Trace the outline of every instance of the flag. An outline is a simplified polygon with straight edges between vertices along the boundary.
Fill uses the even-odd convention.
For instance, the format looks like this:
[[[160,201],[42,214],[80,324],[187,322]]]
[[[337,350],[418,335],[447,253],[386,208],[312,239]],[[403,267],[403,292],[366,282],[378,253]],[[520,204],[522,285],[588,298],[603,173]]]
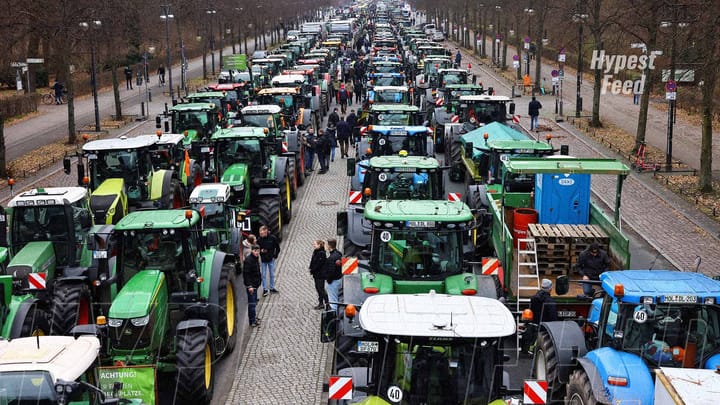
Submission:
[[[185,150],[185,156],[184,158],[185,162],[185,166],[184,170],[186,177],[190,177],[190,161],[189,154],[188,150]]]

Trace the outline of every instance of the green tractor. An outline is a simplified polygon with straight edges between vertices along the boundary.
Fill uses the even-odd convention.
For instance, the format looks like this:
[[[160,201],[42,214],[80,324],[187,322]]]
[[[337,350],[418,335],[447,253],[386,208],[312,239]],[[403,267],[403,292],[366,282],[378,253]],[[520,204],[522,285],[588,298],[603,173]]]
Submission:
[[[215,230],[218,234],[220,238],[220,250],[227,253],[233,254],[238,260],[243,257],[241,249],[241,229],[236,226],[236,216],[235,211],[230,204],[231,198],[231,189],[229,185],[220,183],[207,183],[199,185],[195,188],[189,198],[191,208],[199,212],[202,218],[202,230]],[[250,231],[249,225],[246,230]]]
[[[182,165],[190,162],[178,162],[178,168],[156,170],[154,166],[155,155],[159,138],[154,135],[142,135],[132,138],[125,137],[97,140],[86,143],[78,160],[78,183],[89,187],[92,192],[89,203],[97,224],[115,224],[132,209],[141,208],[177,208],[185,205],[186,191],[180,176],[179,170]],[[70,173],[70,158],[66,157],[64,161],[65,173]],[[183,168],[182,173],[186,174],[187,170]]]
[[[268,128],[250,127],[235,127],[222,130],[211,139],[213,152],[208,175],[214,181],[230,185],[232,204],[238,206],[240,216],[250,219],[250,229],[257,233],[260,225],[265,224],[278,239],[282,238],[283,225],[292,218],[292,199],[293,177],[291,164],[293,160],[285,156],[276,155],[278,139],[269,134]],[[203,149],[209,149],[207,145],[197,145]]]
[[[202,231],[200,214],[193,210],[155,210],[131,212],[115,226],[118,253],[116,268],[118,281],[122,286],[109,309],[106,326],[94,325],[86,330],[93,331],[103,337],[103,364],[138,366],[154,365],[158,372],[177,373],[176,404],[207,403],[212,399],[215,381],[214,370],[215,360],[231,352],[236,347],[238,330],[236,307],[235,257],[218,249],[219,239],[216,230]]]
[[[156,116],[156,128],[165,133],[183,134],[185,137],[184,144],[186,148],[190,147],[191,143],[204,139],[209,139],[213,134],[226,125],[226,118],[223,110],[213,102],[189,103],[178,104],[174,106],[168,111],[160,115]]]

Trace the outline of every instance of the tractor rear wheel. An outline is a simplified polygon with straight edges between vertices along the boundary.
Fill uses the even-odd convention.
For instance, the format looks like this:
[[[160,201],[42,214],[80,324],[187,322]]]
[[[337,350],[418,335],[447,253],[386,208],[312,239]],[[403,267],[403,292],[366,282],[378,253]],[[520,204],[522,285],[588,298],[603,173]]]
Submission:
[[[87,324],[92,323],[90,299],[89,292],[85,284],[77,282],[64,282],[60,281],[55,283],[52,300],[51,313],[50,331],[52,335],[67,335],[74,326],[82,324]]]
[[[304,165],[304,150],[302,149],[298,153],[298,158],[295,165],[296,169],[297,182],[298,186],[303,186],[305,182],[306,178],[305,173],[306,173],[306,169]]]
[[[179,180],[175,178],[172,178],[170,186],[170,193],[165,196],[165,203],[162,205],[166,208],[171,209],[175,209],[180,208],[186,205],[185,201],[186,201],[184,190],[181,186]]]
[[[295,200],[297,196],[298,184],[298,171],[296,167],[294,157],[289,157],[287,160],[288,163],[287,168],[288,175],[290,182],[291,200]]]
[[[231,353],[235,348],[237,341],[237,325],[235,281],[233,276],[235,272],[235,267],[231,262],[223,264],[218,287],[218,303],[220,307],[218,325],[221,337],[226,343],[224,350],[225,355]]]
[[[50,329],[45,312],[36,305],[38,304],[33,304],[29,311],[27,313],[24,320],[18,337],[40,336],[49,335],[50,333]]]
[[[281,208],[281,197],[270,197],[258,202],[257,209],[260,224],[268,226],[270,233],[276,237],[280,242],[282,238],[283,218],[280,212]]]
[[[547,394],[548,392],[548,400],[555,397],[560,390],[561,383],[558,380],[558,360],[556,350],[547,331],[539,331],[537,337],[534,356],[532,374],[537,380],[542,380],[547,381],[548,385]]]
[[[282,203],[281,207],[283,219],[286,224],[290,222],[292,218],[292,201],[291,190],[292,188],[291,184],[291,180],[288,173],[286,173],[284,184],[281,190],[284,193],[281,197]]]
[[[213,396],[214,384],[214,373],[213,366],[215,358],[211,335],[209,330],[196,328],[181,331],[177,336],[177,356],[176,360],[177,372],[177,386],[175,394],[175,404],[181,404],[210,403]]]
[[[567,389],[567,403],[573,405],[595,405],[598,403],[595,397],[594,397],[590,382],[586,372],[582,369],[578,369],[573,372],[569,378],[569,381]]]

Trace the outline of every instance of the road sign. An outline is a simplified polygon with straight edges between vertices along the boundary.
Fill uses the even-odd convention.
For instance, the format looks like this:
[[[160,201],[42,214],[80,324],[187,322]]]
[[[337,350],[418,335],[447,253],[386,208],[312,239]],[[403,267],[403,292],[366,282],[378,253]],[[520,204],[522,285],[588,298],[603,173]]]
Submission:
[[[516,54],[517,55],[513,55],[513,59],[514,61],[518,61],[519,60],[519,56]]]
[[[559,75],[559,77],[562,77],[560,78],[564,77],[564,70],[562,69],[558,71]]]
[[[551,72],[551,76],[554,77],[558,77],[559,73],[558,70],[552,70]]]
[[[40,64],[44,63],[44,58],[27,58],[26,61],[26,63],[31,64]]]
[[[666,92],[666,100],[676,100],[676,98],[677,92],[673,91],[671,92]]]
[[[668,80],[666,83],[665,88],[667,92],[675,92],[677,88],[677,85],[675,81],[673,80]]]
[[[514,62],[513,60],[513,68],[517,69],[520,68],[520,62],[515,60]]]
[[[16,68],[27,67],[27,63],[23,62],[12,62],[11,61],[10,66]]]
[[[564,53],[560,53],[559,55],[558,53],[558,62],[565,62],[566,60],[566,55]]]

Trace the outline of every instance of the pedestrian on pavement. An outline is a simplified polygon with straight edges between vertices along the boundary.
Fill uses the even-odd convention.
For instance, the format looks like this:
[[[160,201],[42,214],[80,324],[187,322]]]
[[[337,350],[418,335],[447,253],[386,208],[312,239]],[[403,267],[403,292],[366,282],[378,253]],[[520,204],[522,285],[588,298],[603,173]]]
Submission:
[[[331,126],[336,126],[337,123],[340,119],[338,112],[338,108],[336,107],[335,107],[328,117],[328,126],[333,125]]]
[[[124,72],[126,80],[126,88],[127,90],[131,90],[133,89],[132,82],[133,77],[133,73],[132,69],[128,66],[126,66],[124,70]]]
[[[251,327],[258,327],[260,319],[256,315],[256,309],[258,297],[257,289],[261,286],[261,275],[259,259],[260,251],[260,245],[251,245],[251,253],[245,258],[243,266],[243,280],[246,288],[248,301],[248,312],[249,322]]]
[[[354,87],[353,81],[351,75],[351,79],[346,83],[345,88],[347,92],[348,96],[348,100],[347,101],[348,106],[352,106]]]
[[[598,281],[600,274],[610,269],[611,263],[609,256],[604,250],[600,249],[598,242],[593,242],[584,250],[579,254],[576,266],[578,272],[582,277],[583,280]],[[584,295],[587,297],[591,297],[594,292],[593,285],[584,283],[582,285]]]
[[[530,76],[527,74],[526,73],[523,77],[523,82],[524,94],[527,94],[532,91],[532,82]]]
[[[340,147],[341,158],[348,158],[348,153],[349,141],[352,134],[351,128],[344,117],[341,117],[341,120],[337,123],[336,130],[336,137],[339,143]]]
[[[539,111],[542,107],[541,102],[537,101],[535,96],[533,96],[529,104],[528,108],[528,112],[531,118],[530,126],[530,130],[537,129],[538,123]]]
[[[158,68],[157,73],[159,78],[159,82],[160,86],[164,86],[165,84],[165,69],[164,65],[161,64]]]
[[[455,63],[456,67],[459,67],[461,63],[462,59],[462,55],[458,48],[456,55],[455,56]]]
[[[251,252],[251,246],[257,244],[257,240],[255,235],[253,234],[248,234],[246,238],[243,240],[242,245],[243,259],[247,257]]]
[[[336,127],[331,126],[326,129],[325,133],[330,143],[330,153],[329,151],[330,162],[334,162],[335,152],[338,145]]]
[[[336,311],[338,302],[342,276],[342,254],[336,249],[337,245],[336,239],[329,239],[327,242],[327,249],[329,253],[325,265],[325,271],[326,289],[329,301],[330,308]]]
[[[312,166],[314,162],[314,156],[316,152],[317,137],[315,135],[313,127],[309,127],[306,133],[303,138],[303,143],[305,146],[305,170],[306,174],[313,171]]]
[[[320,165],[320,169],[319,174],[326,174],[329,168],[329,164],[328,159],[330,151],[330,139],[326,135],[324,130],[320,129],[318,132],[318,138],[315,149],[318,159]]]
[[[341,112],[344,116],[346,113],[348,102],[349,97],[350,99],[350,94],[345,87],[345,84],[341,84],[337,96],[337,102],[341,107]]]
[[[361,80],[357,80],[354,85],[353,88],[355,95],[355,99],[356,103],[360,104],[362,100],[363,85]]]
[[[324,271],[326,259],[327,259],[324,240],[315,240],[313,243],[313,251],[309,267],[310,274],[313,276],[315,288],[318,295],[318,301],[319,303],[314,309],[318,310],[326,308],[329,303],[328,296],[325,287]]]
[[[349,127],[351,131],[352,140],[354,144],[358,142],[357,136],[359,133],[359,131],[356,131],[357,121],[357,117],[353,108],[348,115],[345,120]]]
[[[640,102],[641,91],[640,88],[640,83],[639,85],[640,80],[636,80],[633,86],[633,104],[637,106]]]
[[[267,225],[262,225],[259,230],[259,238],[257,239],[257,243],[260,247],[261,266],[262,276],[263,297],[267,296],[269,292],[276,293],[279,291],[275,289],[275,264],[280,251],[280,246],[275,236],[269,233],[269,229]]]
[[[58,105],[63,104],[63,99],[64,85],[59,82],[56,80],[52,88],[54,91],[55,103]]]

